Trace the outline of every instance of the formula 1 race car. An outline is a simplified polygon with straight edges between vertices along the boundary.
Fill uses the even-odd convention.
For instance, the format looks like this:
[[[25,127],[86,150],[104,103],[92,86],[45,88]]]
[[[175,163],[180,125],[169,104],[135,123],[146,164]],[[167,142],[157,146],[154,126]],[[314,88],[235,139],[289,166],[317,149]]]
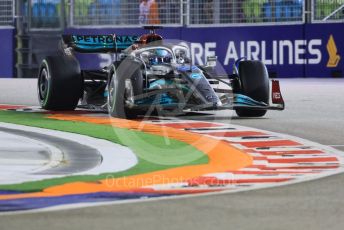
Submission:
[[[223,76],[217,76],[215,69],[216,57],[207,57],[207,62],[205,66],[199,66],[193,65],[189,53],[188,47],[177,44],[166,43],[161,36],[155,33],[156,27],[146,27],[151,33],[140,36],[96,35],[62,35],[60,48],[61,54],[57,56],[49,56],[44,59],[40,67],[38,79],[38,95],[40,103],[43,109],[52,110],[74,110],[77,106],[82,108],[108,111],[113,116],[123,118],[133,118],[139,115],[150,114],[157,111],[173,114],[179,114],[189,111],[232,109],[241,117],[263,117],[268,110],[284,110],[284,103],[277,80],[269,80],[266,67],[262,62],[240,59],[235,62],[234,74]],[[81,70],[78,60],[74,56],[73,52],[90,53],[111,53],[116,54],[116,60],[111,65],[99,70]]]

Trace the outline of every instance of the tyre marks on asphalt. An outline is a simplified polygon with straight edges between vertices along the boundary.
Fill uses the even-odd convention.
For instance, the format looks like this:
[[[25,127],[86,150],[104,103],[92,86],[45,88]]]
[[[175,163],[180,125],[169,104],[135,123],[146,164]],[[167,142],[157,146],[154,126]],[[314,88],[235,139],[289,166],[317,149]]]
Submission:
[[[0,161],[2,166],[4,160],[11,159],[11,165],[6,165],[6,167],[0,167],[0,175],[6,175],[6,178],[0,178],[0,184],[12,184],[36,181],[47,179],[60,178],[69,176],[86,175],[98,175],[104,173],[124,171],[136,165],[138,161],[136,155],[128,148],[111,142],[77,134],[20,125],[5,123],[0,122],[0,133],[7,134],[0,137],[5,139],[10,135],[11,139],[7,139],[12,143],[2,143],[2,154],[0,151]],[[44,153],[45,157],[39,161],[41,162],[37,167],[34,160]],[[30,152],[30,146],[38,146],[31,150]],[[8,172],[7,168],[11,169]]]
[[[63,138],[41,134],[36,132],[7,128],[0,126],[0,131],[36,140],[58,148],[63,154],[63,163],[59,164],[52,168],[49,168],[35,174],[48,175],[68,175],[80,172],[84,172],[88,170],[92,169],[99,165],[102,161],[102,157],[100,153],[97,149]]]

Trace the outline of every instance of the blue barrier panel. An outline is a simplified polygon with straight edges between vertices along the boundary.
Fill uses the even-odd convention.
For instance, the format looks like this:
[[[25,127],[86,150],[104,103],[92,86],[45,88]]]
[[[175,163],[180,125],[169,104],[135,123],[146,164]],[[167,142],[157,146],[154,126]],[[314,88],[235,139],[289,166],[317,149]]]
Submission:
[[[310,63],[306,63],[305,68],[305,76],[310,77],[333,77],[338,76],[344,77],[342,73],[344,70],[344,36],[343,23],[335,23],[331,24],[309,24],[305,25],[305,40],[309,41],[313,41],[313,44],[318,43],[319,50],[314,51],[318,53],[318,61],[314,64]]]
[[[10,78],[14,76],[14,29],[12,28],[0,28],[0,78]]]
[[[343,70],[343,61],[340,56],[344,54],[344,44],[342,43],[344,36],[344,30],[341,29],[342,23],[336,24],[285,25],[275,26],[224,27],[204,28],[167,28],[158,31],[164,38],[171,39],[179,39],[189,42],[190,50],[194,60],[199,64],[204,64],[206,55],[214,55],[218,56],[219,63],[223,65],[227,73],[231,73],[234,60],[241,57],[245,57],[249,59],[258,59],[264,62],[270,72],[275,72],[279,78],[294,77],[331,77],[333,72],[338,73]],[[142,29],[133,28],[129,29],[68,29],[65,33],[76,34],[108,34],[112,33],[130,35],[139,35],[146,32]],[[96,55],[79,55],[83,68],[96,68],[110,64],[113,58],[106,54]]]

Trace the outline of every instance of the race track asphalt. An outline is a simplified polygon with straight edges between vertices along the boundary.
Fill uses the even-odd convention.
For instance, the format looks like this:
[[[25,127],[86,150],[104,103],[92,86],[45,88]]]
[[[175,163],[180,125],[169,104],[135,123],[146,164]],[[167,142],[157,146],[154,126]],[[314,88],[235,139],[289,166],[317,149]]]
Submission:
[[[318,180],[280,187],[229,194],[224,194],[187,198],[102,206],[50,212],[0,216],[0,229],[25,229],[30,230],[47,229],[138,229],[142,230],[161,229],[259,229],[267,230],[286,229],[344,229],[344,174],[339,174]],[[284,112],[269,111],[265,118],[257,119],[248,119],[230,118],[227,112],[216,112],[215,121],[243,125],[293,135],[326,145],[332,146],[344,152],[344,79],[288,79],[281,81],[282,92],[287,106]],[[36,82],[32,80],[4,80],[0,79],[0,103],[36,105]],[[202,116],[182,117],[187,118],[214,121],[214,115]]]
[[[68,164],[64,163],[58,165],[53,168],[47,169],[39,174],[58,175],[70,174],[74,173],[83,172],[93,168],[100,164],[102,160],[101,154],[95,149],[85,145],[69,140],[65,138],[59,138],[55,136],[50,136],[45,134],[41,134],[36,132],[31,132],[15,129],[5,128],[0,126],[0,131],[18,136],[21,136],[33,139],[53,146],[59,149],[63,153],[65,160]]]

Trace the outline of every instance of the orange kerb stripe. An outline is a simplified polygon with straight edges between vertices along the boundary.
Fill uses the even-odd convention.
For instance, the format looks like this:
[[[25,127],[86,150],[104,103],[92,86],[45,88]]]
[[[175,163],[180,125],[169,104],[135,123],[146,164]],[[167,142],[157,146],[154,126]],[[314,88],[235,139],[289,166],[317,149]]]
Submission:
[[[18,109],[25,108],[25,106],[21,106],[11,105],[1,105],[0,103],[0,110],[14,109]]]
[[[92,182],[76,182],[50,187],[41,192],[25,194],[7,195],[0,196],[0,200],[21,198],[57,196],[75,194],[80,194],[96,192],[105,192],[128,191],[150,185],[182,182],[206,174],[211,173],[222,172],[230,170],[237,170],[252,164],[252,157],[238,149],[231,146],[226,142],[218,140],[198,134],[176,129],[174,128],[142,123],[137,121],[105,117],[95,117],[56,114],[48,117],[53,119],[73,121],[84,122],[107,125],[111,125],[118,128],[125,128],[140,131],[151,134],[162,136],[167,135],[169,138],[181,141],[191,145],[205,154],[209,156],[209,164],[186,166],[158,171],[126,177],[112,179],[111,181],[101,180],[96,183]]]
[[[248,148],[268,147],[288,146],[300,146],[301,144],[294,141],[288,140],[273,140],[269,141],[264,141],[246,142],[236,142],[234,143],[242,145]],[[233,143],[235,142],[230,142]]]
[[[338,159],[335,157],[321,157],[317,158],[300,158],[282,159],[266,159],[271,163],[297,163],[314,162],[338,162]]]
[[[333,165],[315,166],[312,165],[308,166],[291,166],[275,167],[271,167],[264,165],[252,165],[245,168],[255,168],[263,170],[315,170],[335,169],[340,167],[339,164],[335,164],[337,165]],[[277,172],[279,171],[275,171]]]
[[[231,132],[207,132],[203,134],[205,134],[213,136],[224,137],[237,137],[254,136],[261,136],[268,135],[262,132],[252,131],[233,131]]]
[[[312,154],[317,155],[326,154],[323,151],[319,150],[294,150],[290,151],[255,151],[263,155],[267,155],[265,156],[272,155],[303,155]]]
[[[205,122],[191,122],[189,123],[175,123],[157,124],[158,125],[168,127],[174,128],[177,129],[181,129],[198,128],[204,128],[215,127],[219,127],[219,125],[211,123]]]

